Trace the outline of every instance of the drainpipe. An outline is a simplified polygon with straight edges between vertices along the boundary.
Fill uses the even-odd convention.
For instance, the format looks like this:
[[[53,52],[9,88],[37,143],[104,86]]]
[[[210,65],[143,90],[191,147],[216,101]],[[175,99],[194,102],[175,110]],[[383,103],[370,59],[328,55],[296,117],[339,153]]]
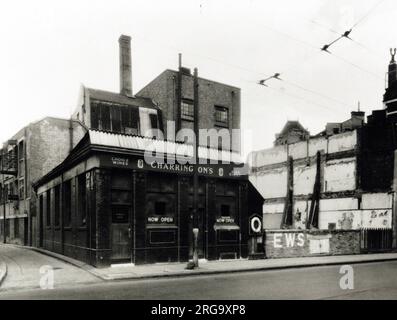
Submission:
[[[196,67],[194,70],[194,132],[195,136],[194,155],[195,165],[196,167],[194,171],[193,181],[194,185],[193,188],[194,192],[193,205],[193,234],[194,238],[193,245],[193,261],[196,268],[199,266],[198,259],[198,244],[199,222],[199,214],[198,195],[199,181],[198,172],[199,156],[198,152],[199,148],[199,113],[198,106],[199,108],[198,93],[198,72]]]
[[[28,239],[24,239],[24,242],[31,246],[32,245],[31,236],[31,217],[30,206],[31,196],[28,197],[28,176],[27,155],[27,149],[28,141],[27,132],[27,128],[25,127],[24,133],[24,137],[25,137],[23,145],[24,145],[24,191],[25,209],[28,214],[28,230],[27,235]],[[29,202],[29,210],[27,210],[27,205]],[[29,198],[29,201],[27,201],[27,198]]]
[[[182,55],[183,54],[179,53],[179,63],[177,81],[177,99],[176,121],[176,131],[179,131],[181,128],[181,111],[182,91]]]
[[[70,154],[73,148],[73,122],[72,118],[70,118],[69,123],[69,154]]]

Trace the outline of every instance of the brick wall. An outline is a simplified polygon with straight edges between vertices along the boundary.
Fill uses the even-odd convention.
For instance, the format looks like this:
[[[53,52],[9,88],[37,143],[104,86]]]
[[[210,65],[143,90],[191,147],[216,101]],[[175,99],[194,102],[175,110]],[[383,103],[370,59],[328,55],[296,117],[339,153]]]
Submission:
[[[96,258],[94,264],[98,267],[104,266],[108,266],[110,262],[110,256],[111,252],[110,247],[111,243],[110,234],[111,214],[110,205],[110,172],[105,170],[99,169],[95,171],[96,197],[96,246],[97,244]]]
[[[240,129],[241,113],[241,94],[240,89],[235,87],[205,79],[199,77],[199,129],[208,129],[215,128],[215,106],[222,106],[228,108],[229,112],[229,129]],[[152,99],[157,103],[163,114],[163,123],[166,132],[166,127],[167,121],[176,121],[177,109],[177,77],[178,73],[176,71],[166,70],[146,86],[137,93],[137,96],[147,97]],[[182,78],[182,99],[188,99],[193,100],[194,93],[193,90],[193,77],[184,75]],[[192,128],[192,122],[182,121],[182,128]],[[237,150],[238,140],[230,142],[235,145],[234,150]]]
[[[265,252],[267,258],[280,258],[295,257],[318,256],[339,255],[356,254],[360,253],[360,230],[337,230],[333,231],[323,230],[310,231],[306,230],[266,230],[265,235]]]
[[[73,122],[73,140],[71,143],[70,121],[66,119],[46,118],[30,125],[29,128],[26,139],[28,140],[27,147],[28,175],[28,179],[32,183],[46,174],[63,161],[69,154],[71,145],[74,147],[79,142],[86,132],[83,126],[82,126],[77,122]],[[30,186],[28,186],[28,193],[30,190]]]

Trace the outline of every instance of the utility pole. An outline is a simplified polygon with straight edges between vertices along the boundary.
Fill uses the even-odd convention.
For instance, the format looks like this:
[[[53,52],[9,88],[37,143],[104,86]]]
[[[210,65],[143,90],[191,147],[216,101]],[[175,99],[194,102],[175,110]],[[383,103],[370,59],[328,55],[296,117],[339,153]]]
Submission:
[[[198,173],[199,157],[198,151],[199,147],[199,112],[198,108],[199,104],[198,97],[198,71],[196,67],[194,70],[194,132],[195,136],[194,153],[195,168],[193,178],[193,231],[193,259],[194,267],[198,268],[199,264],[198,259],[198,245],[199,223],[198,197],[199,181]]]

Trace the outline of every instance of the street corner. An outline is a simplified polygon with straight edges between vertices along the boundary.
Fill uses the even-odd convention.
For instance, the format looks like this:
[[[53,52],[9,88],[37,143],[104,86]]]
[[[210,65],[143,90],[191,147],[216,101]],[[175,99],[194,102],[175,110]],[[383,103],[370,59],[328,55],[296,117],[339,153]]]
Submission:
[[[0,256],[0,288],[7,275],[7,265],[3,259],[1,255]]]

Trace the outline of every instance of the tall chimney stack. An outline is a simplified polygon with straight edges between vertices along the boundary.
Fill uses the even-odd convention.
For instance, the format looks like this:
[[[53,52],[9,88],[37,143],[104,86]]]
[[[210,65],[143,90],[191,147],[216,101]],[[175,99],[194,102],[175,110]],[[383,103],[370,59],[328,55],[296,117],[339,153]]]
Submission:
[[[120,68],[120,93],[128,96],[132,96],[132,81],[131,58],[131,36],[121,35],[119,39],[119,46]]]

